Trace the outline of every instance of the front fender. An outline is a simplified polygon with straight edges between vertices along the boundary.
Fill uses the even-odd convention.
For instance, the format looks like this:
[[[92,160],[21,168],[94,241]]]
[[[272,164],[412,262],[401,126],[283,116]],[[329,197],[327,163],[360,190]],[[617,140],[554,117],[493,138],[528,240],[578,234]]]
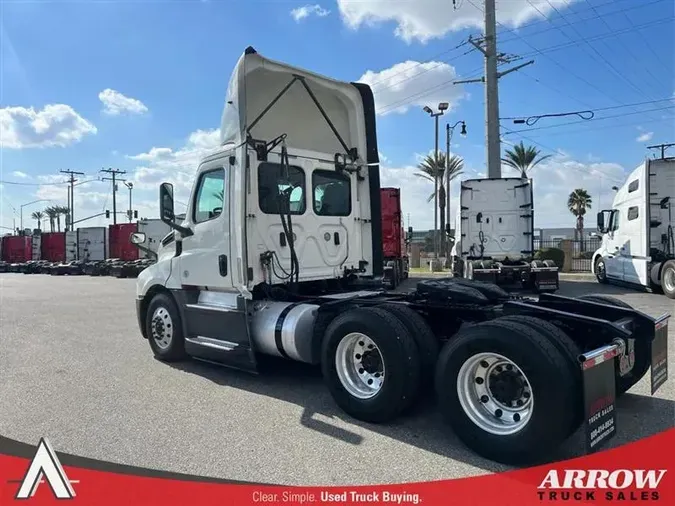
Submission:
[[[598,258],[602,257],[602,249],[598,249],[593,255],[591,261],[591,273],[595,275],[596,274],[595,269],[596,263],[598,259]]]

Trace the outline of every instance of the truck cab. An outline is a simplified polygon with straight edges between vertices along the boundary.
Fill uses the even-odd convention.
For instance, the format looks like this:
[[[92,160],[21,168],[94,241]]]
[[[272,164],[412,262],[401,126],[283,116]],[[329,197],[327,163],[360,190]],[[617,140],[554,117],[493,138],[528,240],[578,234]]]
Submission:
[[[184,326],[186,349],[193,356],[246,368],[254,368],[251,333],[258,333],[258,348],[275,347],[275,325],[282,310],[290,311],[289,304],[275,306],[276,316],[252,329],[249,318],[254,301],[266,299],[273,290],[277,299],[315,294],[343,288],[363,279],[378,280],[383,274],[379,176],[373,95],[368,85],[340,82],[263,57],[249,47],[239,60],[230,79],[221,124],[221,146],[203,158],[198,165],[184,220],[179,222],[174,213],[172,184],[165,183],[160,186],[160,218],[175,231],[160,246],[157,263],[141,273],[138,284],[139,318],[147,319],[148,303],[154,292],[166,291],[172,295]],[[161,324],[165,315],[150,320]]]
[[[539,261],[534,259],[534,213],[532,181],[520,178],[465,179],[461,184],[460,202],[456,222],[454,242],[451,254],[453,276],[479,280],[504,285],[519,285],[540,292],[552,292],[558,290],[558,267],[550,260]]]
[[[603,210],[597,214],[597,229],[602,238],[602,243],[592,258],[592,269],[599,283],[619,282],[663,292],[668,297],[675,298],[675,240],[673,236],[674,214],[671,209],[675,201],[675,159],[652,160],[648,159],[631,173],[624,185],[617,190],[611,209]]]

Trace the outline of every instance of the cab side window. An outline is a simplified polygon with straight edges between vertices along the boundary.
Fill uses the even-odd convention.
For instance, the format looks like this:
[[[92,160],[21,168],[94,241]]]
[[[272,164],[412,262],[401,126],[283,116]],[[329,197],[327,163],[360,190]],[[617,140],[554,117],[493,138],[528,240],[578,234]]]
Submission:
[[[226,196],[225,171],[222,167],[201,174],[194,203],[193,214],[193,223],[199,223],[204,222],[218,217],[222,212]]]
[[[265,162],[258,165],[258,197],[260,210],[266,214],[280,214],[280,194],[284,192],[290,191],[289,200],[290,213],[294,215],[300,215],[304,214],[306,208],[305,195],[305,173],[300,167],[294,166],[289,166],[287,175],[285,169],[282,165],[277,163]]]
[[[618,210],[613,213],[611,220],[610,227],[610,231],[614,231],[618,230],[620,222],[620,211]]]
[[[322,216],[349,216],[351,213],[351,181],[349,176],[331,171],[319,170],[315,170],[312,175],[314,210],[315,214]]]

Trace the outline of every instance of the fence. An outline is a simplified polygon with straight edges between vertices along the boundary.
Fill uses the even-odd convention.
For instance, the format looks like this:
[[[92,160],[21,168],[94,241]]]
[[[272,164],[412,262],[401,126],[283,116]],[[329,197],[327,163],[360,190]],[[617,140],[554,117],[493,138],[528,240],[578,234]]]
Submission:
[[[565,241],[571,244],[572,254],[571,268],[572,272],[590,272],[593,253],[600,247],[601,241],[598,237],[580,240],[569,240],[565,239]],[[562,239],[544,240],[535,239],[534,242],[535,251],[544,248],[556,248],[561,249]]]

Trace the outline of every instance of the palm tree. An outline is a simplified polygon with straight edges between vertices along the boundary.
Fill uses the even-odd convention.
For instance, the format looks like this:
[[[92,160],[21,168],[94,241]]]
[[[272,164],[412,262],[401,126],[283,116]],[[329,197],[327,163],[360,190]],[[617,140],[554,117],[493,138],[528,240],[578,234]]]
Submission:
[[[35,211],[31,214],[31,218],[35,219],[37,223],[37,229],[41,229],[41,221],[45,216],[45,214],[41,211]]]
[[[50,227],[50,231],[54,233],[55,221],[55,220],[58,214],[58,210],[57,206],[50,206],[44,210],[49,219]]]
[[[529,170],[530,171],[537,165],[543,161],[551,157],[552,155],[539,156],[541,151],[532,146],[525,147],[522,141],[518,144],[513,146],[513,150],[506,149],[505,153],[505,157],[501,159],[503,163],[521,172],[521,178],[527,179]]]
[[[56,207],[57,211],[56,217],[57,225],[57,229],[60,233],[60,220],[62,214],[66,219],[66,224],[68,221],[68,219],[70,212],[69,208],[66,206],[58,206]]]
[[[580,241],[583,237],[584,223],[584,216],[587,210],[592,208],[592,198],[585,189],[576,189],[571,192],[568,198],[568,208],[573,215],[576,216],[576,220],[575,239]]]
[[[439,151],[437,159],[431,155],[427,155],[418,165],[420,172],[415,173],[415,175],[435,184],[438,182],[438,207],[440,212],[441,246],[440,251],[442,255],[445,251],[445,225],[446,191],[444,182],[446,171],[446,155]],[[447,167],[449,175],[449,182],[462,173],[463,165],[463,158],[453,155],[449,158]],[[434,198],[436,193],[432,192],[426,201],[431,202]]]

